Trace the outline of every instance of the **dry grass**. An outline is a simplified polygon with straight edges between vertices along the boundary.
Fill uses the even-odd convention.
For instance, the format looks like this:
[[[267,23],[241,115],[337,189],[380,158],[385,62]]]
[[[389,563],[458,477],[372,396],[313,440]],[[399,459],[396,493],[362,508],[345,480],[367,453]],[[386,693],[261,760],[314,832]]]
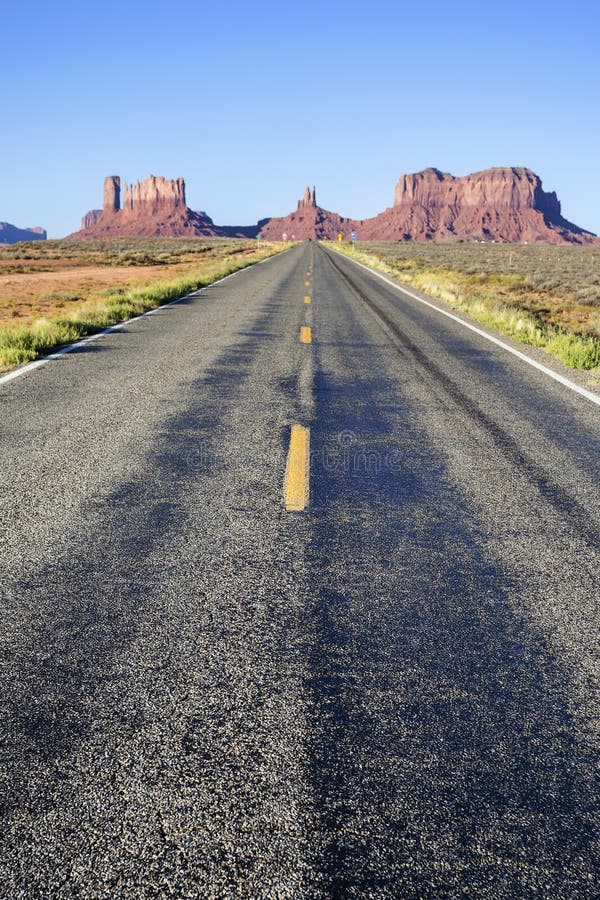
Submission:
[[[188,276],[202,264],[235,256],[255,253],[255,241],[161,238],[123,238],[81,242],[57,241],[23,243],[0,249],[0,324],[9,324],[16,319],[19,324],[31,324],[40,317],[54,317],[63,315],[82,301],[88,301],[112,288],[128,289],[150,284],[160,279],[174,279]]]
[[[543,348],[572,368],[597,369],[600,365],[600,246],[513,245],[485,243],[424,244],[420,243],[367,243],[361,243],[355,253],[365,262],[467,313],[477,320],[522,342]],[[352,255],[352,250],[345,245],[342,250]]]
[[[174,299],[283,249],[283,245],[249,240],[198,239],[129,238],[85,242],[57,241],[24,243],[0,249],[0,371],[28,361],[61,345]]]

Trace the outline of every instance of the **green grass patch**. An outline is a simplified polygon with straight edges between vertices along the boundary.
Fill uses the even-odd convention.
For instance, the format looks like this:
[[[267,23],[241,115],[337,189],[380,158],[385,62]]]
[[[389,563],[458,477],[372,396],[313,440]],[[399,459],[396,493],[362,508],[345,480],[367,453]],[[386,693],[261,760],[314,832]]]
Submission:
[[[163,280],[130,289],[116,287],[100,291],[91,299],[76,303],[68,314],[47,318],[39,317],[30,324],[0,326],[0,369],[5,369],[31,361],[73,341],[148,311],[206,286],[232,273],[269,257],[285,249],[284,245],[264,246],[258,249],[246,243],[228,248],[216,258],[198,261],[198,266],[188,276],[169,280]]]

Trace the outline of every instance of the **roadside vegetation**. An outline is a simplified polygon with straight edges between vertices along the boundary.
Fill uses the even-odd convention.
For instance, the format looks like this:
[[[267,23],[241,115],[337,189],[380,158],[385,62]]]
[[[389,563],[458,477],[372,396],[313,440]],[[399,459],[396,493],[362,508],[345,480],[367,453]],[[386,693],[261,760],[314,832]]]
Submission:
[[[572,368],[591,370],[595,378],[600,377],[600,246],[580,246],[477,243],[430,244],[413,242],[401,243],[376,243],[364,242],[354,252],[350,245],[329,245],[417,289],[440,299],[453,308],[464,312],[488,327],[527,344],[544,349]]]
[[[116,238],[94,241],[57,241],[22,243],[0,248],[0,371],[30,361],[61,346],[159,306],[209,284],[218,279],[279,252],[289,245],[249,240],[155,238]]]

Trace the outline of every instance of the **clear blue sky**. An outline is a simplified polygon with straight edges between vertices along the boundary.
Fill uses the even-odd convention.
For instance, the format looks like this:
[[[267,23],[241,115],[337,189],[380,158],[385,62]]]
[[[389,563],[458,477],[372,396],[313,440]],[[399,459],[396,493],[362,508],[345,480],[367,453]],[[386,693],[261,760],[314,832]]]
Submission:
[[[397,2],[211,2],[207,0],[91,3],[34,1],[5,4],[0,21],[2,71],[0,163],[0,219],[22,226],[43,225],[54,238],[76,229],[84,212],[101,204],[103,177],[114,173],[129,181],[155,174],[186,179],[189,206],[207,211],[218,224],[249,224],[264,216],[285,214],[293,209],[307,182],[316,184],[320,206],[362,219],[390,206],[397,177],[432,165],[460,176],[493,165],[528,165],[542,176],[545,188],[557,191],[565,217],[600,234],[600,13],[595,2],[434,2],[405,4]]]

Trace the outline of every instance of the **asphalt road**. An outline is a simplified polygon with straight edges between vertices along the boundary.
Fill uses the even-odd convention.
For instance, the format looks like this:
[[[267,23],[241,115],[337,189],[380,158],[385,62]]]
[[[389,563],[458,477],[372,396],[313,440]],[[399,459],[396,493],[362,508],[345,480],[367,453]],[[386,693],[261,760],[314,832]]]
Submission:
[[[13,898],[218,897],[318,898],[323,897],[597,897],[599,888],[598,824],[600,408],[457,324],[403,296],[345,258],[305,243],[0,387],[0,802],[0,896]],[[287,511],[283,495],[290,430],[295,423],[310,429],[310,499],[304,511]],[[311,327],[311,343],[300,341],[301,326]]]

